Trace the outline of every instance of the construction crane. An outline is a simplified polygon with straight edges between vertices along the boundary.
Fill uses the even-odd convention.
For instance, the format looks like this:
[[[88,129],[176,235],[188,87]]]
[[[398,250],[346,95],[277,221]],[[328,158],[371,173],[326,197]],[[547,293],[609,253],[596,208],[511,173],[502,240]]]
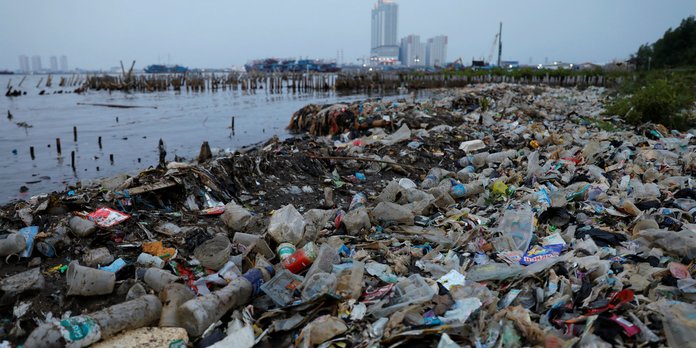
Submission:
[[[494,51],[495,51],[496,44],[497,42],[498,49],[497,66],[500,66],[501,62],[502,50],[502,22],[500,22],[499,32],[495,35],[493,41],[491,45],[490,51],[487,62],[490,65],[493,58]]]

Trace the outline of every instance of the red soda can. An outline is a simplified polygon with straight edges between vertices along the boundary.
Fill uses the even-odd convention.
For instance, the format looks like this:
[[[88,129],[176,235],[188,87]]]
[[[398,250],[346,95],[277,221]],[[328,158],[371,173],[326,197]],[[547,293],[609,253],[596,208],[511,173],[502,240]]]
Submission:
[[[284,259],[282,261],[283,266],[289,271],[294,274],[298,274],[299,273],[308,267],[313,263],[317,256],[316,250],[316,246],[313,242],[309,242],[302,248],[296,251],[292,254]]]

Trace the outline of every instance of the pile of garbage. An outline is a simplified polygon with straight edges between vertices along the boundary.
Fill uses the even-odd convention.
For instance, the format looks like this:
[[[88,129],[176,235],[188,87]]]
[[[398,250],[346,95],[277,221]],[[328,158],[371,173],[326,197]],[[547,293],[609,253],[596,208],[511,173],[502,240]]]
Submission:
[[[69,191],[36,196],[25,202],[15,202],[0,209],[0,307],[0,346],[51,347],[184,346],[207,347],[295,346],[300,347],[396,346],[403,343],[442,347],[565,347],[658,346],[689,347],[696,341],[696,281],[693,277],[696,254],[696,191],[692,177],[696,164],[694,132],[682,133],[655,124],[632,129],[615,118],[603,116],[606,91],[595,87],[583,90],[498,84],[443,91],[428,101],[369,102],[305,108],[293,116],[297,131],[308,130],[317,136],[300,136],[281,141],[276,139],[201,163],[170,162],[132,177],[125,175],[76,185]],[[327,117],[350,114],[350,122],[325,122]]]

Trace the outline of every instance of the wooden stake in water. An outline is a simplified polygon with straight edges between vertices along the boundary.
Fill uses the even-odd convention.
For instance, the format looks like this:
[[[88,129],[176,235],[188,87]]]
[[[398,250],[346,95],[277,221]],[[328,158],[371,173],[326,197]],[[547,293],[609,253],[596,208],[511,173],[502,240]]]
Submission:
[[[98,138],[98,144],[100,151],[102,148],[102,138],[100,135]]]
[[[231,124],[229,128],[231,129],[231,132],[230,137],[235,135],[235,118],[233,115],[231,118]]]
[[[114,161],[114,156],[115,155],[111,154],[109,156],[111,164],[113,165]]]
[[[75,125],[73,128],[74,142],[77,142],[77,128]]]
[[[34,148],[32,145],[30,148],[30,155],[32,160],[36,159],[35,158],[35,155]]]
[[[77,170],[76,169],[75,164],[75,151],[71,151],[71,166],[73,171]]]
[[[60,138],[56,138],[56,142],[57,156],[60,157],[61,157],[62,152],[61,151],[61,143]]]
[[[162,168],[166,168],[166,149],[164,143],[162,139],[160,139],[159,142],[158,146],[159,156],[159,167]]]

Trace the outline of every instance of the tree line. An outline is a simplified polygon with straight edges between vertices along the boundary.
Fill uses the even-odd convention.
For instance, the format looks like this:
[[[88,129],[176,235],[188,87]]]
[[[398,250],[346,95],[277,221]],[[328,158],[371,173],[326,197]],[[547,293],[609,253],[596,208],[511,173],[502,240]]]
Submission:
[[[684,67],[696,67],[696,19],[693,15],[682,20],[681,24],[675,29],[669,28],[662,37],[652,44],[645,44],[641,45],[637,52],[631,56],[631,60],[636,64],[637,69],[642,70],[679,68]]]

